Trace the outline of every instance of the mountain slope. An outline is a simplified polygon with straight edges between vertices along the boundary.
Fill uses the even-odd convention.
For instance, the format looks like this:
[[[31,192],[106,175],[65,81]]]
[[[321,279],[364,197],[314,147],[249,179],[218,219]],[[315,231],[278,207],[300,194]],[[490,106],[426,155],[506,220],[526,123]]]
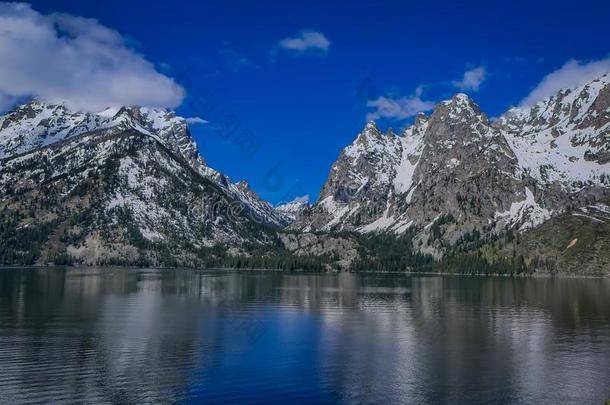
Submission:
[[[571,191],[579,190],[588,183],[598,183],[601,176],[608,174],[607,164],[610,160],[610,74],[607,74],[576,89],[566,89],[530,108],[514,108],[510,110],[499,119],[495,126],[504,132],[506,138],[518,159],[520,168],[543,186],[556,182]]]
[[[402,234],[408,230],[416,231],[414,243],[419,251],[439,257],[464,240],[499,237],[511,228],[520,231],[534,228],[567,210],[610,200],[610,166],[607,155],[610,145],[610,81],[607,75],[573,90],[565,90],[529,109],[512,109],[493,125],[468,96],[460,94],[438,104],[429,118],[422,115],[400,135],[382,134],[373,123],[369,123],[355,141],[343,151],[333,166],[317,202],[288,228],[294,231],[348,231]]]
[[[11,111],[0,119],[0,158],[13,156],[53,144],[83,134],[96,130],[110,129],[125,130],[133,129],[145,135],[155,138],[175,154],[183,158],[196,171],[214,182],[233,198],[241,201],[259,222],[277,226],[284,226],[288,220],[279,213],[269,204],[261,199],[251,190],[244,190],[240,183],[233,183],[228,177],[206,165],[189,130],[185,119],[179,117],[174,113],[163,110],[141,107],[125,107],[118,109],[108,109],[97,114],[70,111],[61,105],[49,105],[34,100]]]
[[[234,184],[226,177],[205,165],[183,119],[165,111],[133,107],[98,114],[72,113],[61,106],[51,106],[33,102],[15,109],[0,120],[0,193],[0,213],[3,250],[0,255],[4,262],[28,262],[26,255],[31,255],[43,263],[61,255],[86,263],[130,263],[140,260],[155,264],[166,262],[196,264],[195,252],[218,245],[268,244],[274,236],[268,227],[280,225],[287,220],[240,183]]]
[[[565,212],[545,222],[540,226],[522,233],[487,244],[477,250],[480,255],[492,262],[499,258],[523,256],[526,265],[530,268],[545,272],[576,275],[599,276],[610,276],[610,207],[606,204],[596,204]]]

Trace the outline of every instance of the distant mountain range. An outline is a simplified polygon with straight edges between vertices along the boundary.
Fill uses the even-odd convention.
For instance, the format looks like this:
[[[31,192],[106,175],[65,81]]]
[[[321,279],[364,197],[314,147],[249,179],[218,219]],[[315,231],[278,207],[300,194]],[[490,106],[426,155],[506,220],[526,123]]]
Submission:
[[[379,254],[365,248],[372,238],[392,238],[408,245],[408,256],[443,262],[466,256],[491,263],[510,259],[529,269],[541,268],[592,274],[609,274],[610,264],[610,75],[605,75],[576,89],[564,90],[530,108],[514,108],[492,122],[466,94],[459,94],[438,104],[429,117],[422,114],[400,134],[382,133],[371,121],[333,165],[316,203],[297,201],[274,208],[255,194],[245,182],[235,182],[207,165],[198,152],[185,120],[168,111],[137,107],[112,108],[97,114],[72,112],[60,105],[48,105],[34,100],[0,117],[0,237],[0,261],[7,263],[39,263],[64,262],[94,264],[201,265],[207,256],[242,257],[324,258],[326,268],[350,268]]]

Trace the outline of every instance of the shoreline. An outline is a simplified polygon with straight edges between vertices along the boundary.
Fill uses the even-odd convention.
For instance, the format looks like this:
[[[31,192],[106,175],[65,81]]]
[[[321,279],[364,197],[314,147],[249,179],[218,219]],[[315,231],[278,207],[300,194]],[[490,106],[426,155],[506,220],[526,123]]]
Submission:
[[[237,268],[221,267],[209,268],[187,267],[148,267],[126,266],[112,266],[84,265],[0,265],[0,271],[7,270],[40,269],[86,269],[117,270],[121,269],[128,270],[156,270],[160,271],[175,270],[184,270],[228,272],[261,272],[295,274],[339,274],[343,273],[356,274],[386,275],[425,276],[434,276],[489,277],[524,279],[530,278],[541,279],[551,279],[555,278],[568,279],[610,279],[610,275],[586,275],[539,272],[520,274],[482,273],[449,272],[411,271],[326,271],[290,270],[259,268]]]

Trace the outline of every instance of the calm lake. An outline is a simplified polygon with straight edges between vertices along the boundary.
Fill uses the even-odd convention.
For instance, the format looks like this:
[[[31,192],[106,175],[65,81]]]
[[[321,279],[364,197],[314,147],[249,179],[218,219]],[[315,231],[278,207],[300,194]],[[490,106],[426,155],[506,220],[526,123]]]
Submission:
[[[610,398],[610,279],[517,279],[488,277],[328,274],[132,269],[57,269],[0,269],[0,402],[13,403],[102,402],[125,403],[161,402],[330,403],[549,403],[602,404]]]

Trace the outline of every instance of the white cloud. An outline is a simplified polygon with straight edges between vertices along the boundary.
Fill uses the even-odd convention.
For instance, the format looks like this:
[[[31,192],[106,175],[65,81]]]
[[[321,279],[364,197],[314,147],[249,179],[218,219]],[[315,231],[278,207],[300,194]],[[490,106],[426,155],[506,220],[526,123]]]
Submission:
[[[584,62],[571,59],[560,68],[545,76],[541,82],[520,102],[520,106],[531,106],[538,102],[555,94],[560,90],[566,88],[575,88],[606,73],[610,72],[610,57],[601,60]]]
[[[309,30],[301,30],[296,36],[283,39],[277,43],[277,47],[280,49],[298,56],[308,53],[314,52],[326,54],[329,48],[331,43],[323,33]]]
[[[110,106],[137,105],[174,108],[180,104],[184,96],[184,90],[170,78],[156,71],[154,66],[141,55],[128,47],[126,39],[117,32],[100,24],[96,20],[58,13],[43,15],[32,9],[28,3],[0,3],[0,94],[5,95],[1,99],[7,100],[26,97],[36,97],[49,103],[63,103],[76,110],[99,111]]]
[[[475,92],[479,90],[479,88],[482,83],[487,77],[487,72],[485,67],[481,66],[465,71],[462,79],[458,81],[452,81],[452,85],[457,88],[463,91],[471,90]]]
[[[185,118],[186,122],[191,125],[202,124],[206,124],[209,122],[199,117],[187,117],[189,118]]]
[[[432,109],[435,103],[432,101],[426,101],[421,99],[422,89],[419,85],[414,95],[406,97],[392,98],[381,96],[374,100],[369,100],[366,106],[375,108],[375,111],[369,112],[367,115],[367,120],[375,120],[381,118],[386,118],[399,120],[403,120],[416,115],[421,112],[428,111]]]

